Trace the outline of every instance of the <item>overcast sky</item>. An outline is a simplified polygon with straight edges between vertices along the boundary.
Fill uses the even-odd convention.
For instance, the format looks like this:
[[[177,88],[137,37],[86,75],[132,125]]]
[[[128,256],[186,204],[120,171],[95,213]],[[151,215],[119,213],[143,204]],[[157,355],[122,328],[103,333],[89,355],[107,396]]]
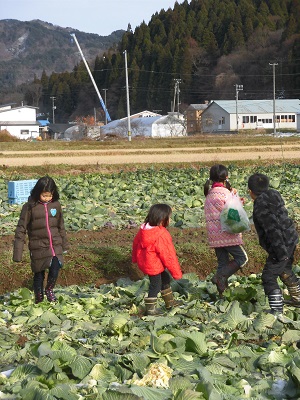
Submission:
[[[133,30],[144,21],[148,23],[153,14],[163,9],[173,8],[176,0],[69,0],[0,0],[0,19],[16,19],[22,21],[29,21],[34,19],[38,19],[63,27],[71,27],[87,33],[95,33],[104,36],[108,35],[116,30],[122,29],[126,30],[129,22]],[[179,5],[183,1],[178,1]]]

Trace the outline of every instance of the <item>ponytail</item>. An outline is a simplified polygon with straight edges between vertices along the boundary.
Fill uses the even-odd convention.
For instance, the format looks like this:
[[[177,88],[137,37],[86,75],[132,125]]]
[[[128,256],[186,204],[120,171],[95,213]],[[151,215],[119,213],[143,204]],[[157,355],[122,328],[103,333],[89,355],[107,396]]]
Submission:
[[[210,178],[208,178],[205,183],[204,186],[204,192],[205,198],[208,194],[210,183]]]
[[[225,181],[225,186],[230,192],[232,189],[232,187],[229,181],[228,180],[227,178]]]
[[[225,182],[225,186],[230,192],[232,189],[231,185],[229,182],[227,178],[228,174],[228,170],[227,169],[224,165],[220,164],[214,164],[210,169],[210,176],[207,180],[204,186],[204,195],[207,196],[209,190],[210,184],[210,182]]]

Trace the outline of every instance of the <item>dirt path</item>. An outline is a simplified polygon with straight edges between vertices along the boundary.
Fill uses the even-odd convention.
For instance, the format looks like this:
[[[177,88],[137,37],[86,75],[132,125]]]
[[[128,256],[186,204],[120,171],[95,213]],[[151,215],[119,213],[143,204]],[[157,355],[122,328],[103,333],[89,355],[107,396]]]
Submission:
[[[300,159],[300,145],[272,145],[270,146],[250,146],[228,147],[220,147],[216,148],[210,147],[185,148],[133,149],[101,150],[56,150],[55,154],[44,151],[22,151],[18,152],[6,151],[0,153],[0,161],[2,165],[11,167],[47,165],[51,164],[86,165],[97,165],[122,164],[167,163],[202,162],[216,162],[246,160],[261,160]]]

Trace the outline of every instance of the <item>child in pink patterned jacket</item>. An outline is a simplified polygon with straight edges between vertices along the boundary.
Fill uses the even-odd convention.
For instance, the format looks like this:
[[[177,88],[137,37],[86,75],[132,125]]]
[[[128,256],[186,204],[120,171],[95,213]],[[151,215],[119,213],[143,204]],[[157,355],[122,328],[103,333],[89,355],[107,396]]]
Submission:
[[[228,285],[228,278],[236,272],[246,264],[248,260],[247,255],[243,247],[242,233],[230,233],[222,231],[220,219],[221,212],[228,198],[237,192],[232,188],[228,180],[228,170],[224,165],[216,164],[210,168],[210,177],[206,182],[204,186],[204,194],[206,197],[204,206],[204,210],[209,246],[214,248],[218,263],[217,270],[211,281],[217,286],[220,297]],[[212,183],[210,188],[211,181]]]

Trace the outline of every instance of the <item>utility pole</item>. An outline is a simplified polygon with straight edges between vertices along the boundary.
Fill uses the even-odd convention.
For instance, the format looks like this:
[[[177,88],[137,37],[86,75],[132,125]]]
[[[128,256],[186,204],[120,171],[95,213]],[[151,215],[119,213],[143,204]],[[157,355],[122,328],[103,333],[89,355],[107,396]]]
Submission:
[[[55,111],[56,107],[54,102],[55,102],[56,97],[52,96],[50,97],[52,100],[52,118],[53,122],[51,123],[55,124]]]
[[[104,92],[104,102],[106,108],[106,93],[108,89],[106,88],[101,90],[105,91]],[[105,126],[107,123],[107,116],[105,112]]]
[[[279,64],[277,63],[269,63],[273,68],[273,131],[274,137],[276,134],[276,114],[275,97],[275,92],[276,88],[275,81],[275,67]]]
[[[239,124],[238,107],[238,95],[239,91],[242,91],[243,89],[243,85],[241,85],[235,84],[236,92],[236,130],[238,134],[239,132]]]
[[[179,116],[179,106],[180,102],[179,99],[180,91],[179,84],[181,83],[181,79],[174,79],[175,83],[174,92],[174,98],[173,102],[172,111],[173,113],[175,110],[175,104],[176,94],[177,96],[177,112]]]
[[[125,61],[125,67],[126,85],[127,104],[127,116],[128,134],[128,140],[131,141],[131,127],[130,112],[130,108],[129,91],[128,78],[127,59],[127,52],[125,49],[124,53]]]

